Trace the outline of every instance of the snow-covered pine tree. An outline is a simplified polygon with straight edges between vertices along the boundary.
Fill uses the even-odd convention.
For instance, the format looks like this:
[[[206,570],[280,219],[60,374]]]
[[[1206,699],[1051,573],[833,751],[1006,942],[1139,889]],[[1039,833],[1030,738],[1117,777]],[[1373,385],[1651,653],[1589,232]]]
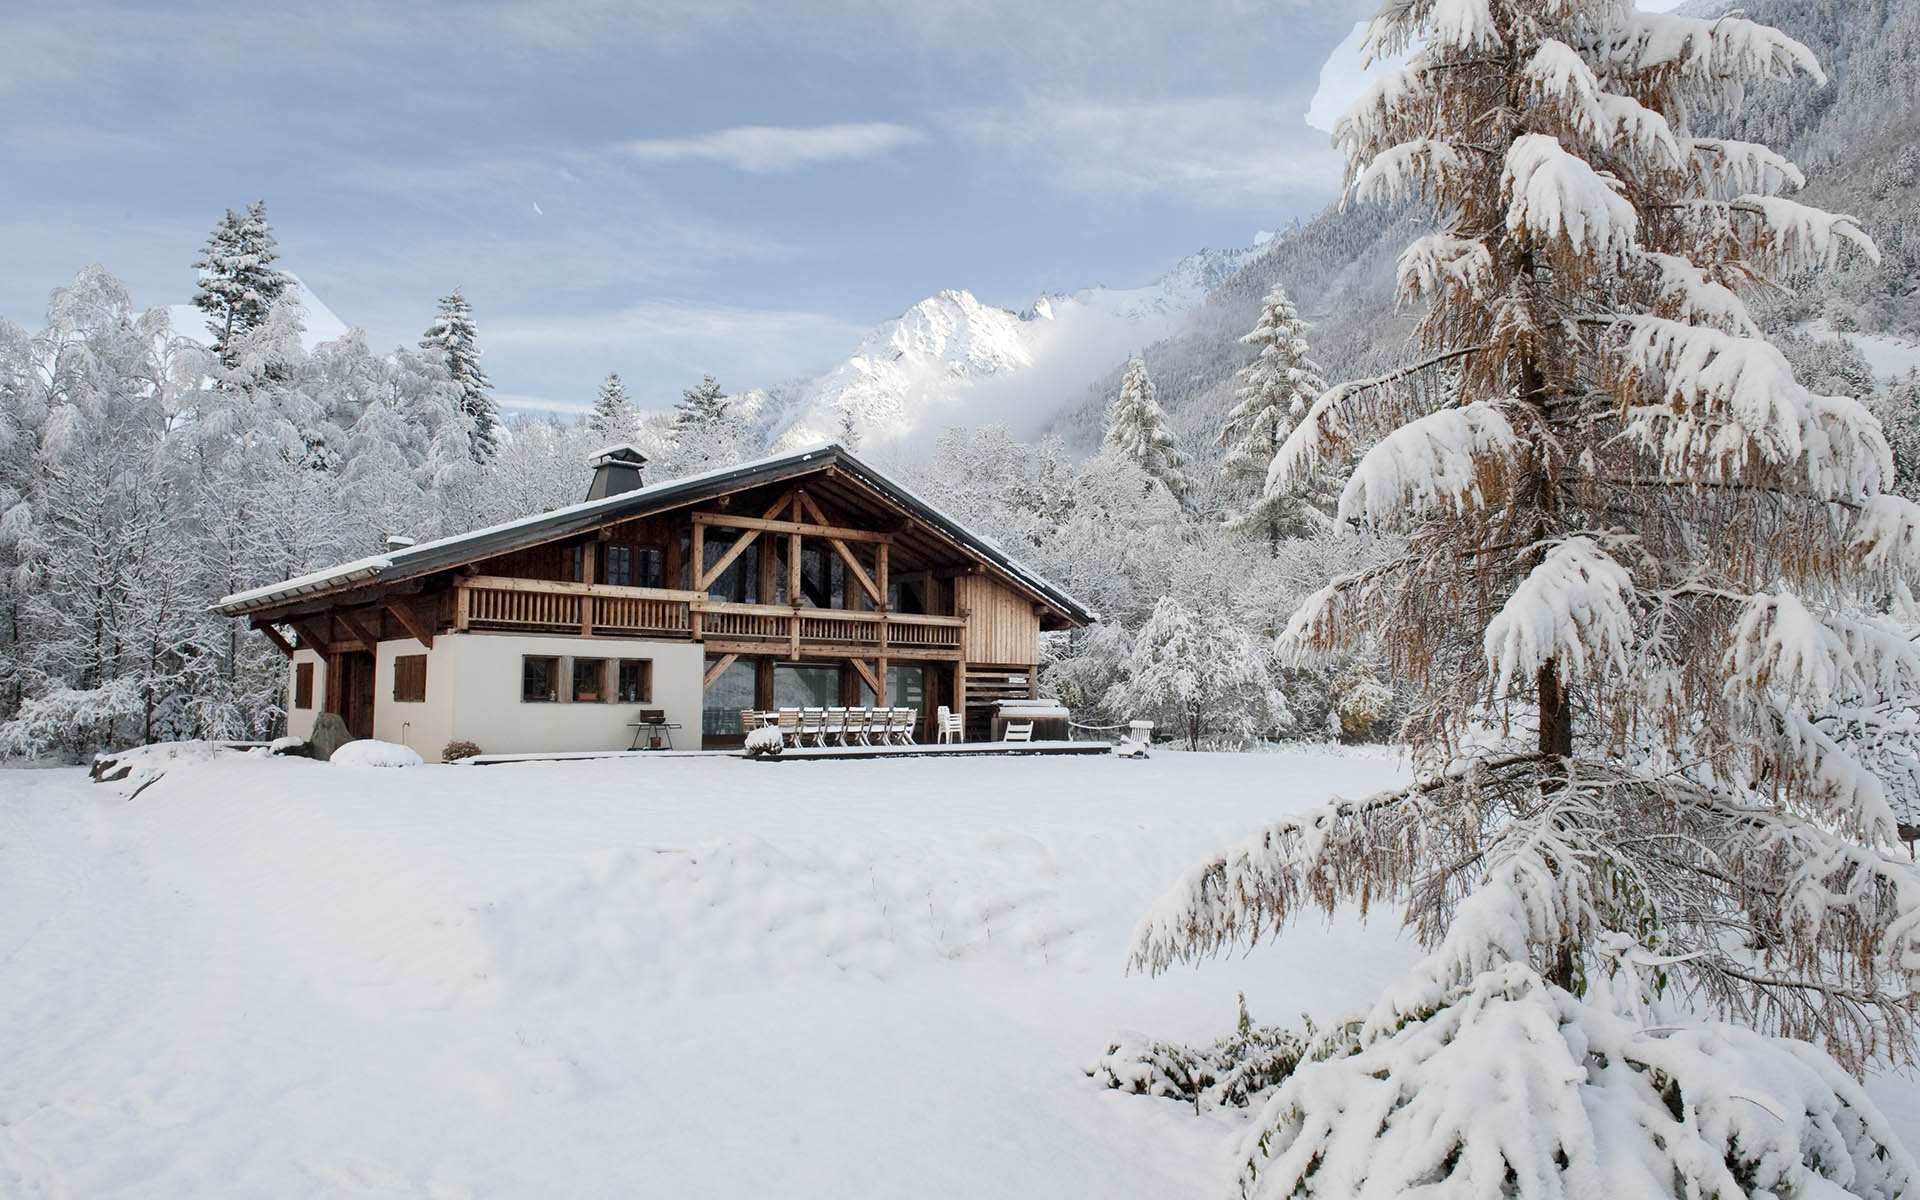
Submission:
[[[1191,486],[1186,474],[1188,463],[1167,426],[1166,414],[1156,401],[1155,388],[1143,357],[1135,356],[1129,362],[1118,394],[1109,409],[1104,443],[1136,463],[1153,479],[1162,485],[1183,507],[1191,504]]]
[[[439,315],[425,333],[420,344],[422,349],[441,352],[446,369],[457,390],[459,410],[471,420],[470,451],[475,461],[484,462],[492,457],[498,446],[499,424],[497,408],[489,392],[491,381],[480,364],[481,353],[470,304],[458,286],[439,301]]]
[[[840,445],[851,451],[858,451],[861,441],[861,436],[852,407],[842,409],[837,437]]]
[[[636,423],[626,388],[618,373],[610,373],[601,384],[589,421],[591,430],[607,444],[630,442],[635,435]]]
[[[1784,198],[1801,173],[1768,147],[1696,135],[1689,115],[1738,102],[1746,87],[1821,71],[1806,47],[1749,20],[1638,12],[1628,0],[1388,0],[1367,31],[1368,53],[1393,56],[1420,44],[1407,67],[1372,87],[1336,128],[1358,195],[1426,198],[1442,228],[1412,243],[1399,264],[1404,294],[1426,301],[1418,363],[1322,394],[1275,460],[1283,485],[1351,446],[1373,442],[1342,492],[1340,517],[1407,534],[1404,555],[1326,587],[1294,615],[1283,644],[1297,653],[1339,649],[1372,632],[1429,697],[1407,726],[1420,774],[1412,786],[1282,823],[1193,870],[1139,929],[1133,961],[1152,970],[1282,927],[1308,909],[1396,897],[1431,954],[1364,1015],[1356,1043],[1300,1068],[1268,1104],[1241,1178],[1247,1195],[1907,1195],[1917,1167],[1845,1068],[1913,1053],[1920,980],[1920,873],[1888,851],[1895,827],[1883,782],[1861,764],[1891,731],[1878,712],[1920,689],[1916,648],[1852,597],[1900,589],[1920,568],[1920,506],[1883,492],[1893,468],[1879,425],[1856,400],[1809,393],[1755,326],[1742,297],[1772,275],[1831,265],[1844,248],[1876,253],[1856,223]]]
[[[193,304],[207,314],[215,354],[229,367],[235,365],[231,357],[233,342],[264,322],[272,305],[286,293],[292,279],[270,265],[277,259],[276,243],[263,200],[248,205],[243,213],[229,209],[210,236],[200,258],[191,265],[201,273]]]
[[[1283,285],[1277,282],[1265,299],[1257,325],[1239,341],[1260,348],[1255,360],[1239,372],[1238,404],[1231,410],[1214,444],[1226,451],[1222,466],[1230,480],[1244,487],[1250,483],[1253,494],[1244,511],[1233,516],[1229,524],[1236,529],[1262,534],[1273,549],[1285,533],[1303,534],[1326,526],[1324,516],[1292,488],[1268,488],[1267,479],[1281,444],[1327,385],[1309,356],[1304,324]]]
[[[671,437],[673,442],[672,467],[674,474],[693,474],[732,465],[740,458],[740,437],[732,419],[730,398],[723,393],[714,376],[707,374],[699,385],[683,390],[683,398],[674,406]]]

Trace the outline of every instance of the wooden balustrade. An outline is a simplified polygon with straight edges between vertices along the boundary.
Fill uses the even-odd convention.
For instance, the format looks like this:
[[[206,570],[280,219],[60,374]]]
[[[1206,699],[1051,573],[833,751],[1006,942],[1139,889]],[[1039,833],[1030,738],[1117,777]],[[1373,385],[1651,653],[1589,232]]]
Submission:
[[[479,630],[591,634],[597,636],[705,639],[792,644],[797,629],[797,643],[922,650],[958,649],[965,621],[956,617],[718,602],[693,591],[474,576],[461,581],[455,626]]]

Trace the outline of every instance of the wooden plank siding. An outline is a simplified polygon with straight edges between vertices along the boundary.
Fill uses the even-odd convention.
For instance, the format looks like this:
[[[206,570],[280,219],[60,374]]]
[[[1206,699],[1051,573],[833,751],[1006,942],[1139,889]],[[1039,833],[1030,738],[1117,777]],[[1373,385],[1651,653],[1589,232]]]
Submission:
[[[968,663],[1019,665],[1027,666],[1037,662],[1040,618],[1027,598],[1004,586],[990,576],[974,574],[959,576],[953,580],[956,610],[967,620],[961,650]]]

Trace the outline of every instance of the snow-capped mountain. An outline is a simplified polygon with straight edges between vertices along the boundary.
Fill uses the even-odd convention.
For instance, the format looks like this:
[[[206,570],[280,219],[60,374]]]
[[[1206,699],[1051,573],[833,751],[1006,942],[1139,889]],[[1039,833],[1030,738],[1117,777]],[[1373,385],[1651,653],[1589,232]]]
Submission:
[[[847,421],[864,437],[895,442],[934,432],[947,425],[1002,421],[1022,432],[1035,432],[1117,359],[1161,337],[1202,304],[1213,289],[1267,249],[1265,242],[1237,250],[1204,250],[1186,258],[1154,283],[1131,289],[1096,287],[1042,296],[1020,313],[984,303],[966,290],[944,290],[871,330],[849,357],[817,378],[742,395],[743,410],[759,420],[776,449],[837,437]]]

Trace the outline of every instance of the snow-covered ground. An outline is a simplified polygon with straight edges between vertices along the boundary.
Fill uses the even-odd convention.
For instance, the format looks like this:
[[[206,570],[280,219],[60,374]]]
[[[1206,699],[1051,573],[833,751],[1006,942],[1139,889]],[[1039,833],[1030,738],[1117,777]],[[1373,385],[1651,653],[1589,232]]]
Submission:
[[[1256,825],[1337,792],[1357,796],[1400,776],[1391,759],[1314,754],[1197,755],[1161,752],[1147,762],[1045,758],[778,763],[679,758],[379,770],[241,755],[179,766],[132,801],[76,771],[0,771],[0,1196],[1220,1196],[1241,1118],[1098,1089],[1082,1072],[1120,1028],[1198,1040],[1226,1031],[1242,989],[1257,1020],[1336,1012],[1372,995],[1413,953],[1387,920],[1311,925],[1252,955],[1148,980],[1122,971],[1133,922],[1186,865]],[[1920,1088],[1892,1080],[1877,1088],[1903,1129],[1920,1126]]]

